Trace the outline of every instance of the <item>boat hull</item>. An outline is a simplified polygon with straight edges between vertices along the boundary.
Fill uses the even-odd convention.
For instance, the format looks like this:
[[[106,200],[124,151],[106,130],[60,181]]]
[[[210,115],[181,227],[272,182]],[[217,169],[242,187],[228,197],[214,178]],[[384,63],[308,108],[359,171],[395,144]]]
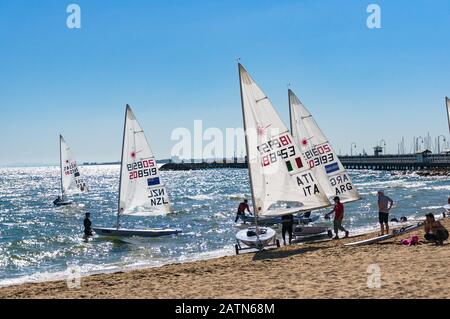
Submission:
[[[236,239],[241,242],[250,247],[260,249],[268,245],[273,242],[276,234],[276,231],[271,228],[267,227],[258,227],[258,229],[264,232],[258,236],[254,235],[255,236],[249,236],[247,231],[255,231],[257,227],[252,227],[239,231],[236,235]]]
[[[73,201],[63,201],[59,202],[53,204],[58,207],[61,206],[67,206],[73,204]]]
[[[353,242],[345,244],[345,246],[353,246],[366,245],[376,243],[385,240],[393,238],[397,236],[405,234],[421,227],[423,227],[424,223],[420,222],[416,224],[411,224],[407,226],[401,227],[403,228],[393,230],[392,234],[388,234],[376,237],[363,240],[355,242]]]
[[[265,217],[259,216],[258,219],[258,224],[263,225],[277,224],[281,224],[282,222],[282,218],[280,217]],[[311,223],[319,219],[319,216],[315,216],[307,218],[294,216],[294,224],[306,224]],[[245,216],[241,216],[240,219],[245,223],[249,223],[254,224],[255,222],[255,217],[246,215]]]
[[[172,235],[182,233],[182,230],[178,229],[135,229],[115,228],[93,227],[93,231],[97,234],[102,236],[121,237],[131,237],[135,236],[142,237],[158,237]]]
[[[296,226],[294,230],[294,236],[298,237],[309,236],[323,235],[327,235],[329,228],[327,227],[323,227],[319,226],[315,227],[311,226]]]

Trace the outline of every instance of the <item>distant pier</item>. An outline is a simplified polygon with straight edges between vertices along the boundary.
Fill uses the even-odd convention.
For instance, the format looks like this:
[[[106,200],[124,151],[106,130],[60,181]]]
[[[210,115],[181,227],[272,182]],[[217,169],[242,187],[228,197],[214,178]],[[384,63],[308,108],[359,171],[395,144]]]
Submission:
[[[344,167],[348,169],[360,169],[383,170],[409,170],[413,171],[420,170],[429,170],[450,169],[450,153],[440,154],[433,154],[429,151],[425,151],[414,154],[394,155],[360,156],[341,156],[339,157]]]
[[[178,163],[170,162],[172,163],[167,163],[161,166],[160,170],[197,170],[212,169],[235,168],[240,168],[242,169],[247,168],[247,163],[237,163],[233,162],[229,163],[214,162],[208,163],[210,162],[185,163]]]
[[[432,154],[429,150],[415,154],[393,155],[380,155],[338,156],[345,168],[350,169],[392,170],[408,170],[412,171],[425,170],[450,170],[450,153],[438,154]],[[232,168],[242,169],[247,168],[247,164],[245,160],[239,161],[227,161],[204,162],[184,162],[178,163],[172,162],[164,164],[160,170],[196,170],[209,169]]]

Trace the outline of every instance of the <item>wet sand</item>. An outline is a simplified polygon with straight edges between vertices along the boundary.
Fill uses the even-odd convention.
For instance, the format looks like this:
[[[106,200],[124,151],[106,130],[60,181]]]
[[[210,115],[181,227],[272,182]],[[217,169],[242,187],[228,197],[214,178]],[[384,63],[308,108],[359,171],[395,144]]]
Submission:
[[[89,276],[81,278],[81,288],[69,289],[66,281],[45,282],[5,287],[0,289],[0,298],[450,298],[450,277],[448,273],[450,262],[450,243],[446,242],[444,246],[437,246],[425,242],[417,246],[405,246],[399,244],[400,239],[409,237],[414,234],[418,234],[423,242],[423,227],[407,234],[375,244],[363,246],[343,247],[345,243],[376,235],[370,234],[361,237],[297,245],[256,253],[250,253],[182,264],[175,264],[141,270]],[[377,288],[377,275],[369,272],[377,269],[379,266],[381,287]],[[446,228],[450,230],[450,218],[442,221]],[[368,279],[372,286],[368,288]]]

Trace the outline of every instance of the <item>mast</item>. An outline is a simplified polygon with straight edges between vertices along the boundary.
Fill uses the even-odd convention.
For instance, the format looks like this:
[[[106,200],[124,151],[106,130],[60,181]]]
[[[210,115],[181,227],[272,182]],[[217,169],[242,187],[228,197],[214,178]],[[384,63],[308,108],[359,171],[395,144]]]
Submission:
[[[64,197],[63,180],[63,174],[62,151],[62,140],[63,138],[61,134],[60,135],[59,143],[60,149],[60,180],[61,188],[62,198]]]
[[[247,157],[247,161],[249,176],[250,185],[252,198],[253,207],[255,218],[255,225],[257,229],[258,227],[258,212],[255,198],[254,193],[254,189],[251,171],[250,159],[250,155],[248,141],[247,132],[247,128],[245,116],[244,105],[243,96],[242,85],[241,68],[244,68],[243,67],[239,62],[238,64],[239,78],[240,90],[241,98],[241,102],[243,121],[245,135],[246,149]],[[258,231],[256,231],[258,237],[258,241],[259,239]]]
[[[292,114],[291,97],[290,99],[291,95],[291,91],[289,87],[288,90],[288,95],[289,111],[290,127],[290,132],[293,137],[293,125],[292,121],[293,117],[292,118]]]
[[[118,203],[117,220],[117,226],[116,224],[117,229],[119,229],[120,217],[120,203],[121,197],[120,199],[121,189],[122,174],[123,162],[124,145],[125,141],[126,129],[127,117],[130,107],[127,103],[126,108],[124,122],[123,135],[122,146],[121,159],[120,164],[119,183]]]
[[[445,97],[446,105],[447,114],[448,120],[449,130],[450,132],[450,115],[449,110],[450,104],[450,100],[447,96]]]

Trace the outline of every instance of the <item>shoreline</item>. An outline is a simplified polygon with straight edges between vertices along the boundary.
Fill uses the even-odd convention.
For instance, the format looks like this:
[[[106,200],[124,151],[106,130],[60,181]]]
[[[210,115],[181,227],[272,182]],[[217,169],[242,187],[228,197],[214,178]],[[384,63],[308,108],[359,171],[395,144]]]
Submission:
[[[408,238],[413,234],[418,234],[423,240],[423,228],[373,245],[351,247],[343,247],[346,243],[374,236],[374,232],[353,238],[322,242],[299,244],[256,253],[248,253],[183,263],[176,263],[157,267],[86,276],[81,278],[81,289],[68,289],[66,281],[50,281],[9,286],[0,288],[0,298],[233,298],[415,298],[449,298],[450,283],[445,272],[438,270],[447,268],[450,261],[450,243],[446,242],[444,246],[438,247],[431,244],[424,244],[408,247],[397,243],[403,238]],[[381,271],[381,288],[367,288],[368,270],[369,265],[378,265]],[[450,230],[450,218],[440,220],[446,228]],[[252,285],[246,280],[250,278],[260,278],[257,285]],[[426,269],[437,270],[432,272],[432,281]]]
[[[229,249],[225,249],[225,248],[212,251],[208,251],[196,254],[195,257],[191,256],[182,261],[174,260],[165,261],[158,264],[155,264],[139,262],[135,264],[120,265],[112,264],[107,264],[105,268],[93,270],[82,271],[82,277],[87,277],[95,275],[110,274],[121,272],[127,272],[137,270],[142,270],[156,268],[174,264],[197,262],[198,261],[205,261],[217,258],[226,257],[235,255],[234,243],[230,243]],[[61,271],[49,272],[40,272],[32,274],[27,274],[17,277],[3,279],[8,283],[2,283],[0,279],[0,289],[13,286],[17,286],[29,284],[36,284],[48,282],[62,281],[67,277],[66,270],[59,270]],[[353,229],[349,229],[351,234],[352,234],[350,238],[364,238],[361,236],[366,236],[371,234],[375,234],[375,229],[374,225],[366,225],[366,226]],[[392,229],[399,228],[403,225],[398,223],[394,225],[391,225]],[[278,233],[281,228],[277,232],[277,237],[281,240],[281,235]],[[298,242],[294,245],[302,245],[306,243]],[[415,222],[415,220],[410,220],[410,222]],[[96,268],[94,264],[92,268]],[[323,240],[316,240],[319,242]]]

